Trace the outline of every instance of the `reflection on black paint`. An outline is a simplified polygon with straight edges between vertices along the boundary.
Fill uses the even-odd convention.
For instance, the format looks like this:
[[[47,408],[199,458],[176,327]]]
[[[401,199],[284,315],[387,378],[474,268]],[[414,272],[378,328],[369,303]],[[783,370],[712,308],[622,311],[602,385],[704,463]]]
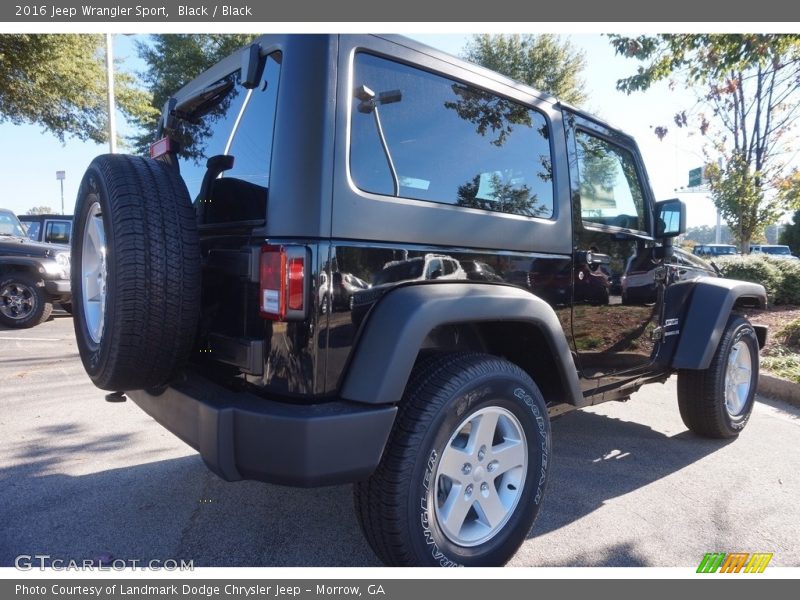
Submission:
[[[328,340],[326,389],[332,394],[340,383],[337,379],[344,373],[360,326],[370,310],[383,295],[398,285],[411,282],[418,282],[424,285],[435,285],[440,282],[510,284],[523,288],[541,297],[553,306],[569,339],[570,335],[571,258],[562,256],[547,257],[530,255],[470,252],[443,252],[412,247],[382,248],[352,245],[342,245],[332,249],[330,262],[325,267],[357,277],[367,283],[369,287],[355,292],[352,311],[337,309],[328,315],[326,335]]]

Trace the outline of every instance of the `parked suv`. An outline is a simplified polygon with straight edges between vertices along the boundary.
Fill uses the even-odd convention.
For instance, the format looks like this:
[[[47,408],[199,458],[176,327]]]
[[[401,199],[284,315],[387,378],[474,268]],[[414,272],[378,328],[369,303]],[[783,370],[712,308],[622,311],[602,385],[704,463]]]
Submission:
[[[738,250],[736,246],[727,244],[698,244],[693,249],[693,254],[704,257],[709,258],[724,256],[730,256],[738,254]]]
[[[109,154],[95,158],[83,178],[76,206],[73,273],[76,339],[86,371],[99,388],[125,393],[157,421],[199,451],[209,468],[225,480],[254,479],[301,487],[353,482],[356,514],[366,538],[380,559],[390,565],[503,565],[526,539],[543,501],[553,459],[549,416],[611,400],[624,400],[646,383],[662,382],[677,372],[679,412],[688,428],[701,436],[735,438],[750,418],[758,375],[758,354],[767,332],[750,324],[743,314],[767,301],[762,285],[703,276],[681,282],[672,276],[672,240],[685,229],[685,207],[678,199],[655,202],[638,148],[631,137],[601,120],[495,73],[400,37],[268,35],[209,69],[166,101],[151,158]],[[631,255],[651,261],[657,301],[651,306],[623,306],[618,282]],[[337,272],[349,273],[372,286],[352,294],[362,316],[319,308],[321,285],[329,286]],[[79,283],[96,275],[101,297],[87,294]],[[585,293],[594,276],[602,295]],[[474,264],[490,276],[470,279]]]
[[[0,324],[7,327],[22,328],[32,327],[49,319],[55,302],[70,307],[70,254],[68,246],[35,242],[28,238],[18,218],[10,210],[0,209]]]
[[[763,254],[773,256],[777,258],[782,258],[790,260],[795,260],[798,258],[791,254],[790,246],[784,245],[751,244],[750,248],[750,252],[754,254]]]
[[[27,235],[31,240],[50,243],[65,244],[70,244],[70,240],[73,219],[72,215],[56,215],[48,214],[46,215],[23,215],[19,217],[26,230]]]

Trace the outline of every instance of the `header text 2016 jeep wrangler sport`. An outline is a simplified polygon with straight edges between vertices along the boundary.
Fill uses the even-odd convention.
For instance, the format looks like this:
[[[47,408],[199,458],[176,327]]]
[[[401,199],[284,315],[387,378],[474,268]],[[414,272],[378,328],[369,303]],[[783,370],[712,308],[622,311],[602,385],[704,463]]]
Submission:
[[[269,35],[213,67],[169,98],[162,115],[163,137],[152,147],[152,158],[112,155],[95,158],[83,179],[76,208],[72,274],[76,333],[83,364],[97,387],[126,393],[148,414],[200,452],[209,468],[226,480],[254,479],[302,487],[354,482],[356,511],[364,534],[378,556],[389,565],[503,565],[528,535],[541,504],[552,459],[549,418],[570,409],[626,398],[644,384],[678,375],[678,405],[685,424],[701,436],[736,437],[750,417],[758,374],[758,351],[766,333],[740,316],[742,309],[767,302],[762,286],[710,276],[684,280],[672,259],[671,240],[685,229],[684,207],[677,199],[655,203],[635,141],[617,129],[521,84],[400,37]],[[337,279],[355,284],[334,291]]]

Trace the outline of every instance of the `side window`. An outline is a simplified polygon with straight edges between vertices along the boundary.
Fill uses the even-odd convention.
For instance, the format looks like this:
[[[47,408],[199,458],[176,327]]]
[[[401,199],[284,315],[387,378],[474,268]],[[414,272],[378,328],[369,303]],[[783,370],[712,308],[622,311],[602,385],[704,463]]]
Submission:
[[[432,259],[428,264],[425,275],[425,279],[433,279],[438,270],[439,275],[443,274],[442,267],[442,263],[440,259]]]
[[[70,240],[71,227],[71,223],[67,221],[46,221],[44,242],[64,244],[68,244]]]
[[[24,221],[23,224],[27,230],[27,236],[32,240],[38,240],[40,235],[41,223],[37,221]]]
[[[578,170],[580,189],[581,217],[584,222],[601,225],[619,227],[633,230],[646,231],[646,224],[644,216],[644,197],[632,154],[628,150],[578,129],[575,136],[577,148]]]
[[[181,174],[193,199],[197,199],[207,169],[205,164],[209,158],[218,155],[228,154],[234,156],[234,167],[222,174],[222,178],[232,178],[258,186],[266,193],[269,182],[269,174],[281,54],[267,56],[261,86],[251,90],[240,86],[241,74],[237,71],[210,85],[195,98],[188,100],[176,108],[178,127],[169,133],[180,144]]]
[[[534,217],[552,218],[554,197],[548,122],[542,113],[483,90],[418,69],[360,52],[355,59],[350,158],[351,174],[356,185],[367,192]]]

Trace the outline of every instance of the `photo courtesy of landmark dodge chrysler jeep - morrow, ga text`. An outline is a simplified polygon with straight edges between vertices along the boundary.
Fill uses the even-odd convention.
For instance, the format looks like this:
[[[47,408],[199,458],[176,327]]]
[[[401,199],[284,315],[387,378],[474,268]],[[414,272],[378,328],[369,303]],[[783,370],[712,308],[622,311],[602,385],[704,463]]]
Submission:
[[[400,37],[357,35],[267,35],[212,67],[167,100],[150,158],[121,155],[97,156],[83,178],[77,201],[72,258],[75,329],[82,362],[96,386],[127,397],[198,452],[209,468],[225,480],[252,479],[298,487],[353,483],[357,520],[376,555],[388,565],[502,565],[512,557],[530,531],[544,498],[551,462],[550,418],[569,410],[628,397],[643,385],[678,375],[678,407],[687,427],[700,435],[730,439],[743,429],[751,414],[765,329],[752,326],[742,314],[767,302],[763,286],[720,278],[698,268],[687,278],[675,260],[671,241],[685,229],[685,208],[679,200],[655,201],[634,139],[577,109],[495,73]],[[353,282],[346,302],[333,302],[331,285],[341,277]]]

